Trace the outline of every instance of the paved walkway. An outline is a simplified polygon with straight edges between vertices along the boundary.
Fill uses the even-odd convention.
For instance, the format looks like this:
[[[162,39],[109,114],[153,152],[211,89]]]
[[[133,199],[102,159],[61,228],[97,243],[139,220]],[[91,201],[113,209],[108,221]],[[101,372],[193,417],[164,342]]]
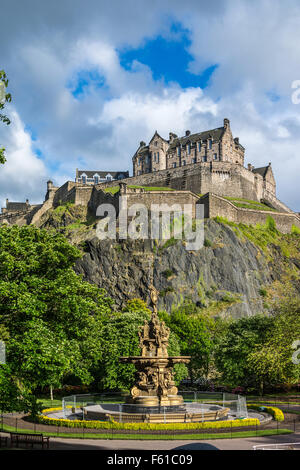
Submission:
[[[296,443],[300,443],[300,433],[295,434],[261,437],[227,439],[213,440],[189,441],[185,440],[157,441],[145,440],[141,441],[135,440],[130,441],[126,440],[106,440],[74,439],[50,438],[50,449],[57,450],[110,450],[114,451],[121,450],[147,450],[147,451],[184,449],[187,450],[252,450],[254,445],[269,444]]]

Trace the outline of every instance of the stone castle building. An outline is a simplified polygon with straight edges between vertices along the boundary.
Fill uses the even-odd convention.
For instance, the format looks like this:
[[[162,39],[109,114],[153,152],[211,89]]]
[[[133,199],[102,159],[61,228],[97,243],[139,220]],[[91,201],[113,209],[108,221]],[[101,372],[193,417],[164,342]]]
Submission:
[[[198,194],[204,194],[210,191],[221,196],[236,197],[266,202],[272,204],[276,209],[291,210],[276,198],[276,183],[270,162],[266,167],[256,168],[250,164],[244,168],[245,149],[241,144],[238,137],[233,137],[230,126],[230,121],[225,118],[222,127],[194,134],[187,131],[185,137],[179,137],[172,133],[169,134],[169,141],[163,138],[156,132],[147,146],[143,141],[132,158],[134,180],[144,184],[156,186],[169,186],[174,189],[180,190],[190,190]]]
[[[192,204],[195,209],[197,203],[205,204],[204,214],[206,218],[221,216],[235,222],[249,224],[264,223],[268,215],[273,216],[279,230],[288,233],[293,225],[300,227],[300,216],[278,199],[276,192],[276,184],[271,164],[257,168],[250,164],[244,167],[245,149],[240,143],[238,137],[233,137],[228,119],[224,119],[223,127],[194,134],[187,131],[185,137],[177,137],[174,133],[169,133],[169,140],[164,139],[156,131],[148,145],[142,142],[133,157],[133,176],[129,177],[128,171],[118,172],[108,172],[84,170],[76,170],[75,181],[68,181],[58,188],[49,180],[43,204],[32,206],[27,203],[7,203],[0,216],[0,223],[21,224],[39,223],[42,216],[49,210],[67,202],[88,207],[89,211],[94,215],[98,206],[103,203],[111,203],[118,210],[120,196],[125,197],[128,205],[142,202],[150,211],[152,204]],[[250,200],[265,204],[267,207],[248,208],[246,204]],[[119,191],[108,191],[109,187],[120,186]],[[241,207],[240,198],[245,202]],[[151,186],[151,191],[147,190]]]
[[[245,148],[240,144],[238,136],[234,139],[230,127],[230,121],[225,118],[224,123],[222,127],[194,134],[187,130],[185,136],[179,137],[173,133],[169,132],[169,141],[163,138],[156,132],[147,146],[143,140],[133,158],[133,175],[136,176],[161,170],[172,169],[192,164],[203,162],[230,162],[244,166],[244,158]]]

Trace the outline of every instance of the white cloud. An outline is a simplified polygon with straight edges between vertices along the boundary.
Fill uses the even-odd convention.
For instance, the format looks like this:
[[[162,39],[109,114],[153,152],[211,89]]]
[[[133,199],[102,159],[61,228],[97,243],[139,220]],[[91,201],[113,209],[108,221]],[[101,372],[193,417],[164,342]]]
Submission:
[[[45,193],[46,170],[42,161],[33,152],[30,134],[24,130],[24,125],[16,111],[12,110],[10,114],[13,123],[9,126],[5,128],[5,132],[1,128],[1,141],[6,149],[7,162],[0,166],[0,199],[2,206],[6,198],[15,201],[23,202],[27,198],[33,203],[41,202]]]

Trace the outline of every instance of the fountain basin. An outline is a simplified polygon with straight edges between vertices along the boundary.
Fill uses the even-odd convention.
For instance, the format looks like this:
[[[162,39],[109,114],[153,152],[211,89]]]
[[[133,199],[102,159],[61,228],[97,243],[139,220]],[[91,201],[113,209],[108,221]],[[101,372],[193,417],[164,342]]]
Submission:
[[[151,423],[194,423],[206,421],[215,421],[227,419],[230,409],[217,405],[190,403],[184,403],[178,408],[173,406],[149,407],[139,407],[138,405],[118,404],[96,405],[87,406],[83,408],[84,412],[84,419],[91,420],[97,420],[108,421],[112,419],[118,422],[127,422],[136,423],[140,422]]]

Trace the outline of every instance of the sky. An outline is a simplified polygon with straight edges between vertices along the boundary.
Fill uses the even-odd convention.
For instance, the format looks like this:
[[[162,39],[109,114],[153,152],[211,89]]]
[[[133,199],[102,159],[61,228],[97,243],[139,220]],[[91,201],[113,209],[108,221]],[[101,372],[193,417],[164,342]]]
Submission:
[[[4,69],[9,79],[8,91],[12,94],[12,101],[4,110],[11,120],[10,127],[0,123],[0,144],[6,148],[7,164],[0,166],[0,205],[4,207],[6,198],[15,201],[43,202],[46,191],[46,183],[50,178],[57,186],[74,179],[76,168],[92,170],[129,170],[132,175],[132,157],[141,141],[149,141],[156,130],[166,139],[170,131],[183,136],[188,128],[193,133],[222,126],[224,117],[229,118],[234,138],[238,136],[245,149],[245,165],[264,166],[271,161],[277,184],[277,197],[294,210],[300,211],[299,189],[300,173],[300,105],[293,98],[293,83],[300,79],[300,4],[299,0],[163,0],[88,0],[84,2],[77,0],[11,0],[7,2],[0,0],[1,30],[0,53],[0,70]]]

